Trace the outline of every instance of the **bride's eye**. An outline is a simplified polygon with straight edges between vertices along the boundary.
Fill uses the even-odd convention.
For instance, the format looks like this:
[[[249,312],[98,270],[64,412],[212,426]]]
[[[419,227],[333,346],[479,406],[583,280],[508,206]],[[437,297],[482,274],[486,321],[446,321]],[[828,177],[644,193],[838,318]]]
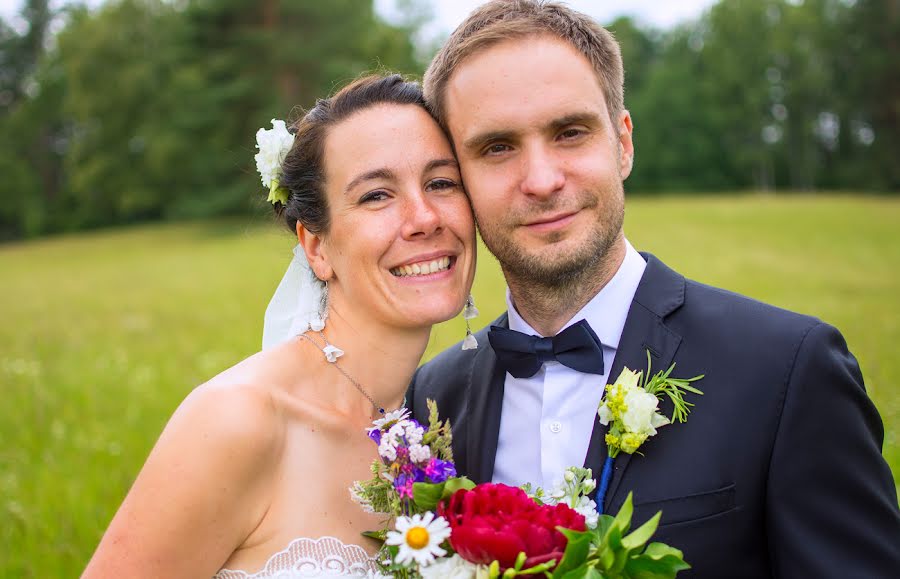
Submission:
[[[387,192],[383,190],[376,190],[367,193],[360,199],[360,203],[362,204],[366,203],[386,200],[389,196]]]
[[[458,186],[456,182],[452,180],[444,178],[439,178],[429,181],[426,185],[425,190],[428,191],[444,190],[454,188]]]

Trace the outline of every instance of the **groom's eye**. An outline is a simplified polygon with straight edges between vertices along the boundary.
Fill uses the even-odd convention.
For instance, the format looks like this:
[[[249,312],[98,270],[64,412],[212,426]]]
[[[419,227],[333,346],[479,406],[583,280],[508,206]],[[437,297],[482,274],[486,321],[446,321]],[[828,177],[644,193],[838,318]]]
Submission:
[[[560,138],[564,140],[571,140],[576,139],[583,135],[586,132],[582,129],[578,128],[569,128],[562,131],[559,135]]]
[[[498,143],[496,144],[492,144],[485,148],[484,153],[486,155],[495,155],[500,154],[511,149],[508,145]]]

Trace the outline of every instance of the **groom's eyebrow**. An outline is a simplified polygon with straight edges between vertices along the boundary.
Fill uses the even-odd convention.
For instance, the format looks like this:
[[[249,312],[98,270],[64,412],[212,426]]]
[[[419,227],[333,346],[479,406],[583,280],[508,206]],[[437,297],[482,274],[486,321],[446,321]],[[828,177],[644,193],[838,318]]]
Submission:
[[[549,129],[554,132],[561,130],[571,125],[579,125],[581,124],[593,126],[598,125],[602,126],[602,122],[599,116],[593,112],[580,112],[569,114],[553,120],[550,124]]]
[[[470,151],[475,151],[479,150],[490,143],[498,141],[507,141],[512,139],[515,134],[513,131],[505,130],[495,130],[476,135],[468,139],[463,142],[463,148]]]
[[[373,170],[361,174],[356,177],[349,183],[345,189],[345,193],[349,193],[362,182],[372,180],[392,180],[396,177],[393,172],[386,168],[381,168]]]

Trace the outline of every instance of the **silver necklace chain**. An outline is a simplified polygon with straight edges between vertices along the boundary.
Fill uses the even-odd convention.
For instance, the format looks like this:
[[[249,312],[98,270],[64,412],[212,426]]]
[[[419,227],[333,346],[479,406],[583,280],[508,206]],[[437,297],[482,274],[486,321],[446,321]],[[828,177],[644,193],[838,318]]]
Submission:
[[[366,391],[361,384],[348,374],[336,361],[329,361],[328,363],[334,367],[371,403],[373,407],[379,414],[384,415],[385,413],[385,409],[379,406],[375,401]],[[312,338],[304,333],[298,336],[310,342],[318,348],[325,354],[325,349]],[[322,332],[318,331],[319,335],[327,346],[331,345],[327,340]]]

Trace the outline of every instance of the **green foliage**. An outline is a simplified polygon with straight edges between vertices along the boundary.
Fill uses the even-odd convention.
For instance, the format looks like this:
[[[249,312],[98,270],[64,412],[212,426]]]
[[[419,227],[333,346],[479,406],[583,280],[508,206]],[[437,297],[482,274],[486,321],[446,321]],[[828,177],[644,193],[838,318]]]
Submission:
[[[683,559],[683,554],[677,549],[660,543],[646,544],[658,528],[661,512],[630,533],[633,510],[632,496],[630,492],[616,516],[601,515],[597,528],[583,532],[560,529],[568,540],[563,558],[550,577],[554,579],[581,579],[593,577],[607,579],[672,579],[680,571],[691,568]]]
[[[452,439],[451,425],[449,419],[441,421],[439,417],[439,410],[436,403],[429,398],[426,402],[429,413],[429,423],[426,431],[423,437],[422,444],[428,446],[432,452],[438,459],[453,462],[453,456],[451,443]]]
[[[886,47],[897,48],[900,13],[888,0],[869,0],[851,3],[840,0],[721,0],[699,19],[662,34],[640,33],[627,21],[616,21],[611,28],[622,38],[626,75],[626,105],[631,111],[635,126],[635,167],[627,185],[634,191],[690,191],[729,188],[782,189],[870,189],[896,192],[900,187],[900,170],[894,161],[900,150],[900,100],[894,79],[900,77],[900,66]]]

